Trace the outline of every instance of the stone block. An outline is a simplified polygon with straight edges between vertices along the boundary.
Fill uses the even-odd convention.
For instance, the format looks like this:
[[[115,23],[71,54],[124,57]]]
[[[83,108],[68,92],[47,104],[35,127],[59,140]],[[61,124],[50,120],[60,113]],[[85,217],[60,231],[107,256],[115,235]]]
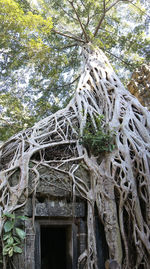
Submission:
[[[72,217],[74,213],[75,217],[84,217],[85,215],[85,204],[83,203],[76,203],[73,205],[72,203],[68,203],[64,200],[59,201],[53,200],[42,203],[37,203],[36,206],[35,216],[38,217],[43,216],[60,217]]]

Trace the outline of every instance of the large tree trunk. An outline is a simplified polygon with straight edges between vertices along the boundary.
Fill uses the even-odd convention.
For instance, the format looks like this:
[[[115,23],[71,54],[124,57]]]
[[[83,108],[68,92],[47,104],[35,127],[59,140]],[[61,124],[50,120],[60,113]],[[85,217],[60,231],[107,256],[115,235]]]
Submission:
[[[11,212],[26,203],[28,197],[27,186],[28,188],[29,161],[32,162],[35,153],[40,152],[40,157],[39,161],[34,161],[31,169],[34,176],[34,180],[35,184],[33,188],[37,186],[39,178],[38,165],[47,166],[60,172],[64,173],[64,168],[63,164],[67,162],[71,164],[66,172],[73,181],[75,193],[77,189],[83,197],[87,200],[88,206],[87,222],[88,234],[88,248],[86,252],[78,258],[81,263],[82,257],[87,258],[85,269],[98,268],[97,259],[96,241],[94,227],[94,207],[97,206],[99,217],[104,226],[106,238],[109,249],[109,253],[110,259],[114,259],[120,264],[121,268],[149,268],[150,260],[150,159],[150,114],[139,102],[139,101],[126,90],[114,72],[103,52],[98,49],[94,49],[90,43],[83,48],[84,67],[75,96],[71,101],[66,108],[39,122],[32,128],[20,133],[12,138],[2,146],[1,164],[3,169],[0,174],[1,178],[0,185],[1,196],[0,200],[1,212]],[[97,125],[95,117],[102,114],[104,115],[104,125],[107,123],[110,129],[115,128],[116,133],[115,140],[116,146],[114,150],[97,157],[89,154],[85,148],[79,144],[79,134],[82,135],[87,119],[90,119],[96,131]],[[89,170],[91,183],[89,188],[81,178],[77,177],[75,173],[79,166],[80,160],[84,161]],[[18,170],[21,174],[17,185],[11,186],[12,175]],[[59,158],[55,159],[56,146],[60,148],[65,145],[65,156],[60,152]],[[47,149],[53,154],[54,158],[49,160],[45,159],[45,153]],[[0,228],[2,229],[2,219],[0,219]]]

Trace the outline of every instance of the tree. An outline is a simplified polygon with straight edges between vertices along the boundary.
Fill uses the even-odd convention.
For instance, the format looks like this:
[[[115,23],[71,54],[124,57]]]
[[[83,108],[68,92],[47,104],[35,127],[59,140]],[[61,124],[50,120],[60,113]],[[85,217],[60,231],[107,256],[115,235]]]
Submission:
[[[105,16],[103,16],[103,1],[85,1],[74,3],[77,13],[81,19],[84,31],[80,28],[80,24],[72,6],[67,2],[61,1],[42,1],[36,6],[31,6],[25,1],[6,1],[1,1],[1,13],[6,12],[5,20],[1,17],[2,27],[1,31],[3,34],[1,41],[1,63],[3,87],[2,86],[3,99],[8,99],[8,91],[11,103],[11,96],[18,99],[18,102],[25,106],[28,113],[27,119],[24,118],[24,113],[20,113],[20,120],[18,124],[18,131],[26,125],[30,127],[30,122],[32,123],[51,114],[68,103],[77,85],[80,73],[82,63],[81,58],[78,53],[82,44],[88,39],[93,43],[103,49],[113,63],[116,71],[121,70],[120,75],[125,82],[129,74],[128,73],[149,59],[148,50],[148,36],[145,35],[145,25],[146,15],[144,7],[140,5],[139,1],[131,4],[121,1],[109,10],[107,10],[111,5],[111,0],[105,7]],[[6,121],[4,121],[5,115],[4,105],[2,99],[1,106],[3,110],[3,117],[2,124],[3,134],[0,140],[5,140],[13,134],[12,123],[11,117],[6,112]],[[53,17],[54,27],[50,34],[44,31],[40,25],[49,16]],[[15,2],[23,18],[24,22],[20,21],[16,14],[16,20],[13,20],[13,9],[8,7]],[[37,19],[38,25],[30,24],[32,17]],[[123,16],[121,10],[125,10]],[[33,26],[32,32],[29,27]],[[15,124],[17,129],[17,119]],[[36,27],[39,29],[37,34]],[[9,23],[6,22],[9,17]],[[84,39],[84,33],[87,35]]]
[[[149,66],[145,64],[139,68],[134,71],[132,75],[131,80],[128,84],[127,86],[130,92],[138,98],[142,105],[148,107],[146,108],[150,109],[150,95],[149,91],[150,87],[150,66]]]
[[[28,189],[29,177],[31,171],[34,184],[33,188],[34,194],[40,177],[40,168],[45,167],[51,171],[57,171],[67,174],[72,182],[74,191],[73,196],[78,190],[87,203],[87,231],[88,243],[87,250],[78,259],[79,264],[85,257],[85,269],[98,268],[96,242],[94,227],[94,208],[97,207],[99,218],[104,225],[106,238],[109,250],[109,256],[117,261],[122,268],[148,268],[150,259],[150,235],[149,226],[150,222],[149,209],[150,192],[149,188],[150,182],[149,174],[150,168],[149,164],[150,154],[149,146],[150,142],[150,113],[141,105],[137,99],[126,90],[109,63],[107,58],[94,40],[100,38],[99,27],[105,26],[104,21],[109,22],[108,12],[114,15],[113,9],[121,1],[103,1],[101,6],[97,1],[81,1],[82,4],[78,5],[78,1],[64,1],[60,8],[62,11],[65,7],[66,19],[71,16],[78,26],[74,29],[77,34],[65,32],[61,33],[56,28],[52,30],[53,34],[61,35],[60,43],[66,46],[71,46],[70,41],[66,42],[66,38],[76,41],[82,48],[82,56],[84,60],[82,72],[75,95],[65,108],[38,122],[32,127],[10,138],[1,148],[1,163],[2,169],[0,186],[1,196],[0,201],[1,211],[10,213],[25,204],[28,198]],[[77,174],[80,165],[85,165],[90,175],[90,187]],[[19,174],[18,183],[14,186],[11,182],[16,172]],[[60,9],[54,15],[54,25],[60,22],[59,17]],[[87,132],[91,140],[91,134],[94,136],[91,145],[86,146]],[[52,8],[58,7],[59,1],[52,1]],[[1,232],[5,219],[1,217],[0,222]],[[70,28],[73,19],[69,19],[67,24]],[[95,17],[95,11],[102,15]],[[106,147],[101,146],[103,140]],[[111,143],[109,138],[114,139]],[[100,132],[103,139],[100,139]],[[108,140],[112,147],[109,147]],[[51,13],[55,12],[51,8]]]
[[[49,47],[45,45],[42,39],[48,33],[50,33],[52,26],[52,20],[50,16],[45,19],[39,14],[35,14],[30,10],[28,2],[24,1],[20,3],[19,1],[9,0],[0,0],[0,7],[1,13],[0,17],[1,29],[1,59],[2,81],[5,81],[6,84],[2,83],[2,93],[0,99],[0,105],[2,110],[2,114],[0,119],[1,123],[1,136],[0,140],[4,140],[17,131],[22,130],[26,126],[30,126],[35,121],[34,117],[29,112],[30,108],[27,108],[26,102],[28,98],[23,92],[23,91],[19,85],[24,83],[18,78],[18,81],[15,80],[15,74],[17,71],[18,67],[20,67],[18,75],[20,78],[23,74],[24,70],[26,70],[26,76],[28,75],[27,72],[28,68],[23,66],[31,64],[29,62],[30,57],[34,57],[35,51],[40,54],[41,52],[48,53],[50,49]]]

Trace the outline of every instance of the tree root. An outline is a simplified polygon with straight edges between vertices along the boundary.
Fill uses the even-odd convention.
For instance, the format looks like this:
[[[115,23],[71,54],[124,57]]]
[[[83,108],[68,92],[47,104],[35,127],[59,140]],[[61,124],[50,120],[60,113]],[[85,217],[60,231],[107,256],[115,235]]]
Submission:
[[[68,189],[71,185],[74,197],[77,192],[86,200],[88,205],[87,220],[88,235],[87,238],[87,249],[79,258],[79,263],[86,258],[85,268],[90,269],[97,269],[97,254],[94,221],[94,206],[97,205],[99,217],[104,226],[109,252],[110,259],[114,259],[120,264],[121,268],[143,268],[148,269],[150,261],[150,145],[150,114],[123,86],[111,67],[107,59],[101,50],[97,49],[92,49],[91,45],[83,47],[83,53],[85,61],[84,71],[81,76],[77,90],[74,97],[70,102],[65,109],[61,110],[37,123],[31,128],[16,135],[9,139],[1,148],[1,164],[2,170],[0,173],[0,214],[2,216],[3,212],[12,212],[26,203],[29,195],[29,182],[32,177],[32,191],[35,191],[38,184],[42,177],[42,169],[45,168],[58,174],[58,181],[61,175],[66,175],[66,181],[63,182],[63,188]],[[102,154],[100,164],[98,161],[99,156],[91,156],[79,143],[79,135],[82,135],[87,119],[91,120],[96,131],[96,127],[95,117],[102,114],[104,115],[104,125],[108,124],[110,129],[115,128],[116,134],[115,141],[116,147],[113,152]],[[77,173],[81,163],[84,163],[90,174],[90,186]],[[4,221],[1,216],[0,221],[0,231],[2,232]],[[16,172],[17,176],[17,183],[12,182]],[[54,181],[49,184],[55,184]]]

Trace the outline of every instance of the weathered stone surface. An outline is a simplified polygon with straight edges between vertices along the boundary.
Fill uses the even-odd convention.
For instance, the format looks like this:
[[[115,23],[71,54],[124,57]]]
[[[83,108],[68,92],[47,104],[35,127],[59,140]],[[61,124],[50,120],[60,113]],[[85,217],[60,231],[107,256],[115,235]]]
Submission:
[[[67,187],[63,186],[63,185],[60,180],[56,182],[55,181],[55,186],[54,186],[51,184],[50,183],[51,182],[49,178],[49,185],[46,180],[45,182],[44,180],[40,180],[40,184],[38,185],[37,192],[39,192],[39,193],[51,196],[60,197],[64,197],[65,195],[65,197],[70,195],[72,190],[72,187],[69,183]],[[62,181],[63,183],[63,178]]]
[[[35,254],[34,256],[35,248],[35,234],[34,227],[32,225],[32,220],[26,222],[26,232],[25,249],[25,253],[24,251],[25,257],[24,266],[22,267],[19,268],[22,269],[20,268],[24,269],[35,269]]]
[[[24,215],[30,217],[32,217],[33,210],[32,199],[30,198],[28,198],[28,200],[24,208]]]
[[[75,203],[74,205],[71,203],[66,203],[66,201],[64,200],[57,201],[53,200],[42,203],[38,203],[36,206],[35,216],[45,216],[62,217],[72,217],[74,212],[75,217],[84,217],[85,215],[85,207],[84,203]]]

